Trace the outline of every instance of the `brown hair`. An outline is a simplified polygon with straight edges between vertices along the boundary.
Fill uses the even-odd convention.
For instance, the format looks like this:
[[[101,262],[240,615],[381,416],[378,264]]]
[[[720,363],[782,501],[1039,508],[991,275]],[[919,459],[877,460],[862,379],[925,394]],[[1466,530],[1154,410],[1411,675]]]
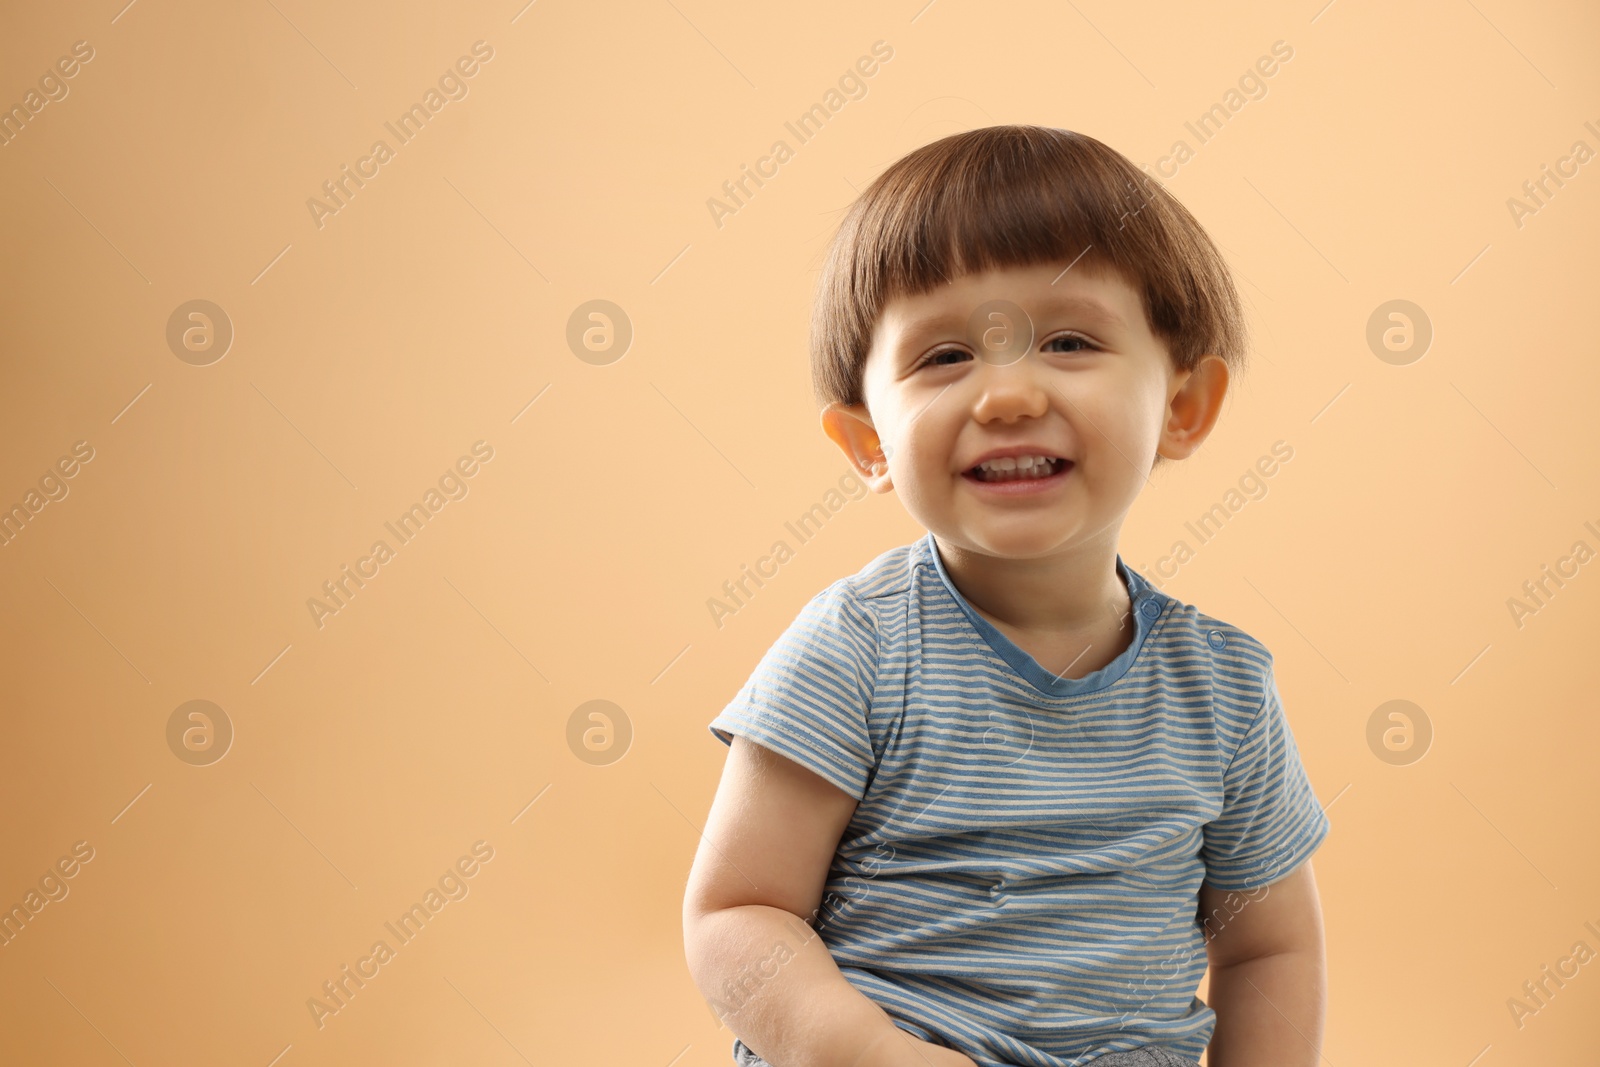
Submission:
[[[1071,130],[1008,124],[954,134],[911,151],[880,174],[849,208],[827,252],[811,318],[811,360],[814,392],[820,405],[864,403],[862,373],[882,307],[897,296],[916,296],[969,271],[1063,261],[1097,274],[1112,270],[1139,292],[1152,333],[1164,341],[1178,370],[1191,370],[1205,353],[1220,355],[1231,371],[1243,367],[1247,338],[1239,297],[1221,254],[1195,218],[1173,196],[1120,153],[1092,137]]]

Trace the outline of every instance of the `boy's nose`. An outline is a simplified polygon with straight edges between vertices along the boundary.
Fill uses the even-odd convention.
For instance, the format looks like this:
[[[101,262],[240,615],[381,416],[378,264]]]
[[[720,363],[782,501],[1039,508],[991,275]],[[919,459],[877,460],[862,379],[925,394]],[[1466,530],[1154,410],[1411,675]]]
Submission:
[[[1024,416],[1040,417],[1047,411],[1050,403],[1047,388],[1034,372],[1034,361],[1024,358],[1005,366],[983,368],[979,397],[974,404],[973,417],[980,422],[998,419],[1009,422]]]

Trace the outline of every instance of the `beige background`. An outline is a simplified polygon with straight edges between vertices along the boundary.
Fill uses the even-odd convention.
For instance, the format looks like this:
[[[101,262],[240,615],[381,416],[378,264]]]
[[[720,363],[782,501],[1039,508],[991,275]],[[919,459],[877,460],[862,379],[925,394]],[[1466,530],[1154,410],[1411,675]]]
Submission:
[[[1600,567],[1590,562],[1519,628],[1506,602],[1597,528],[1595,259],[1600,163],[1590,162],[1519,228],[1506,202],[1581,141],[1600,150],[1595,10],[1576,3],[1116,5],[628,3],[314,4],[310,2],[13,4],[0,39],[0,104],[18,103],[80,39],[95,53],[0,153],[6,253],[0,288],[0,508],[19,504],[80,440],[94,455],[0,552],[4,767],[0,900],[9,908],[80,840],[95,854],[0,954],[0,1061],[93,1064],[591,1063],[722,1067],[730,1046],[683,966],[681,890],[726,751],[704,726],[816,590],[921,532],[891,497],[852,501],[720,630],[705,605],[846,472],[810,401],[804,330],[820,251],[854,192],[911,147],[972,126],[1024,121],[1084,130],[1150,167],[1280,39],[1295,53],[1167,183],[1218,240],[1242,278],[1257,355],[1200,456],[1162,471],[1128,519],[1122,554],[1145,574],[1276,440],[1295,454],[1165,588],[1267,642],[1302,755],[1335,829],[1315,859],[1326,911],[1331,989],[1325,1064],[1589,1064],[1600,1039],[1600,964],[1589,963],[1519,1028],[1506,1002],[1582,942],[1600,952],[1593,702]],[[320,229],[306,205],[480,39],[494,57]],[[306,606],[481,439],[494,457],[320,629]],[[480,840],[494,857],[320,1029],[306,1006]],[[168,317],[195,298],[219,304],[236,334],[220,361],[191,366],[166,345]],[[1402,366],[1379,360],[1365,338],[1373,311],[1397,298],[1419,305],[1435,332],[1425,356]],[[167,746],[168,718],[196,698],[219,705],[236,733],[220,761],[191,766]],[[622,307],[635,333],[623,358],[595,366],[567,347],[568,317],[593,298]],[[1389,764],[1366,741],[1373,710],[1396,698],[1416,703],[1435,732],[1425,759]],[[806,145],[784,130],[880,39],[894,54]],[[782,137],[796,155],[719,229],[705,202]],[[568,722],[591,699],[621,708],[610,765],[585,763]]]

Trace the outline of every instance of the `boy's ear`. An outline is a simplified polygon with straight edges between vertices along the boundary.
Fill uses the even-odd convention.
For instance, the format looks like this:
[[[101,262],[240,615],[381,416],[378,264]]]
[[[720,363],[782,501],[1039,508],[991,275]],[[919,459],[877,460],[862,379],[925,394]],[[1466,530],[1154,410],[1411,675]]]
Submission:
[[[1219,356],[1205,354],[1193,370],[1177,374],[1170,392],[1166,419],[1157,448],[1157,455],[1171,459],[1184,459],[1194,453],[1210,433],[1220,414],[1229,379],[1227,365]]]
[[[888,447],[880,440],[865,404],[845,405],[835,402],[825,408],[821,416],[824,431],[844,452],[856,472],[874,492],[881,493],[892,489],[887,460]]]

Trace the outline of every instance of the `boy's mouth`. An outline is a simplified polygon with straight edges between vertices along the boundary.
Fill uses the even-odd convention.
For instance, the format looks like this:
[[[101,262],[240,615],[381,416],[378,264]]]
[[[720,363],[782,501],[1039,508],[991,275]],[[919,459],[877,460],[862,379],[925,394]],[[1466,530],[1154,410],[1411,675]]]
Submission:
[[[1023,456],[1002,458],[979,464],[962,473],[964,477],[977,482],[990,483],[1018,481],[1036,481],[1054,477],[1064,473],[1073,466],[1072,462],[1060,457],[1048,456]]]

